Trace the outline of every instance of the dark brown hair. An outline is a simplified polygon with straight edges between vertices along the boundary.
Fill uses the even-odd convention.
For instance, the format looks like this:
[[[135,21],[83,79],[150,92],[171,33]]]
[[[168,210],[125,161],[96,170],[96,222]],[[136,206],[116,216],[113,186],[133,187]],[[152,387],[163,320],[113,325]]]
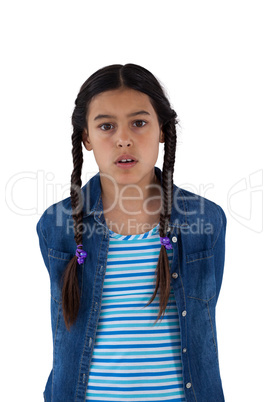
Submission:
[[[77,245],[82,244],[82,228],[83,209],[79,208],[81,197],[81,173],[83,161],[82,142],[82,133],[88,127],[86,118],[90,102],[94,96],[106,91],[123,87],[133,89],[147,94],[156,113],[164,135],[164,159],[162,173],[162,208],[160,213],[159,232],[161,237],[167,236],[167,231],[171,214],[173,195],[173,177],[175,158],[177,137],[176,133],[177,115],[171,106],[160,83],[151,72],[140,66],[133,64],[120,65],[116,64],[101,68],[89,77],[82,86],[75,101],[75,106],[72,116],[73,133],[72,138],[73,171],[71,177],[71,201],[74,226],[74,238]],[[65,323],[68,330],[75,321],[78,315],[80,300],[80,293],[77,270],[80,266],[75,255],[70,261],[64,270],[62,293],[62,306]],[[164,314],[169,299],[170,289],[170,273],[169,262],[166,248],[162,245],[160,251],[157,267],[156,288],[147,305],[151,305],[160,287],[160,307],[157,320]]]

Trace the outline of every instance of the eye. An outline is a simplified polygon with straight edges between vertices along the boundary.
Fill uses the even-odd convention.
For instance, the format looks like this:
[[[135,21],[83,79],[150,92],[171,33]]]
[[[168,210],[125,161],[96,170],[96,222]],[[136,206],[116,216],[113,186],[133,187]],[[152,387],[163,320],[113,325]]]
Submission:
[[[137,124],[137,127],[140,128],[147,124],[145,121],[141,120],[136,120],[134,123],[134,125]]]
[[[106,123],[102,124],[101,126],[98,126],[102,129],[100,130],[107,131],[112,127],[113,127],[112,124],[108,123]]]

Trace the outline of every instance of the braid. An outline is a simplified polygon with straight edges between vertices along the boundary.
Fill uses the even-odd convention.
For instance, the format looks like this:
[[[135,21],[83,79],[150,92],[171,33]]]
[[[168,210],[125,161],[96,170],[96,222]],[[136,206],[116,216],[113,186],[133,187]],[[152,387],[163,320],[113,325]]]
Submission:
[[[164,238],[167,234],[167,231],[172,209],[173,191],[173,176],[175,160],[176,146],[177,139],[176,134],[176,120],[174,116],[171,120],[164,124],[162,129],[165,135],[164,152],[164,159],[162,177],[162,200],[163,206],[160,214],[159,231],[160,236]],[[161,247],[157,265],[157,269],[156,286],[152,297],[146,306],[152,303],[157,293],[159,286],[160,288],[160,309],[156,321],[157,321],[164,312],[168,303],[170,291],[170,272],[169,261],[166,249],[164,245],[161,245]]]
[[[74,237],[77,245],[82,243],[82,235],[79,231],[79,227],[82,223],[83,213],[82,203],[78,201],[81,200],[81,185],[82,183],[81,178],[82,166],[83,162],[82,141],[82,133],[78,130],[74,129],[72,137],[72,146],[73,146],[72,150],[73,162],[74,168],[71,177],[71,202],[73,211],[74,229],[75,236]],[[78,211],[75,210],[78,209]]]
[[[82,202],[80,202],[81,198],[81,174],[83,161],[82,142],[82,132],[74,128],[72,136],[72,141],[73,171],[71,177],[71,203],[73,212],[74,232],[74,238],[77,245],[82,244],[82,233],[79,228],[82,227],[83,213]],[[79,310],[80,300],[80,295],[77,271],[77,256],[75,255],[68,264],[64,272],[62,294],[62,303],[64,320],[67,328],[69,329],[76,319]]]

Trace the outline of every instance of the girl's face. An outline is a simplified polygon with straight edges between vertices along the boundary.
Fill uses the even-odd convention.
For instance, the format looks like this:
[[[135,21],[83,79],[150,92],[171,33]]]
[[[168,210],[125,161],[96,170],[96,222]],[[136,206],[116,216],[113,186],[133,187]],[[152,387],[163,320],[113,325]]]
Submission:
[[[94,155],[99,168],[100,173],[104,173],[106,178],[112,176],[119,185],[130,184],[150,184],[154,175],[154,167],[158,157],[159,147],[159,142],[164,143],[163,134],[159,125],[156,113],[147,95],[141,92],[131,89],[123,89],[111,90],[102,93],[93,98],[89,106],[87,122],[87,129],[83,134],[83,141],[85,148],[89,151],[93,150]],[[132,167],[123,169],[116,164],[117,158],[124,154],[129,154],[135,157],[138,162]]]

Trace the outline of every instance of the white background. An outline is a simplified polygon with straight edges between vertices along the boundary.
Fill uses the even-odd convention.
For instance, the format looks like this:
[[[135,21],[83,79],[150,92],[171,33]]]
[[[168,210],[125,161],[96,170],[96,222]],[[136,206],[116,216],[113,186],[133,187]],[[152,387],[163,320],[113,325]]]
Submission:
[[[266,1],[171,1],[145,0],[125,1],[24,1],[3,2],[0,11],[1,47],[1,215],[1,346],[2,384],[0,388],[0,399],[5,402],[18,400],[41,402],[43,390],[52,365],[52,340],[50,322],[49,278],[40,252],[36,228],[36,224],[43,211],[51,204],[69,196],[69,186],[72,167],[71,144],[71,117],[75,99],[82,83],[94,72],[105,65],[132,63],[139,64],[150,70],[164,85],[181,122],[174,179],[176,185],[204,196],[221,205],[227,216],[225,273],[217,310],[217,325],[221,374],[226,402],[268,401],[267,388],[267,261],[264,256],[267,245],[267,216],[265,221],[265,185],[267,170],[268,101],[267,6]],[[98,171],[93,154],[84,151],[83,184]],[[164,144],[160,144],[158,166],[162,168]]]

